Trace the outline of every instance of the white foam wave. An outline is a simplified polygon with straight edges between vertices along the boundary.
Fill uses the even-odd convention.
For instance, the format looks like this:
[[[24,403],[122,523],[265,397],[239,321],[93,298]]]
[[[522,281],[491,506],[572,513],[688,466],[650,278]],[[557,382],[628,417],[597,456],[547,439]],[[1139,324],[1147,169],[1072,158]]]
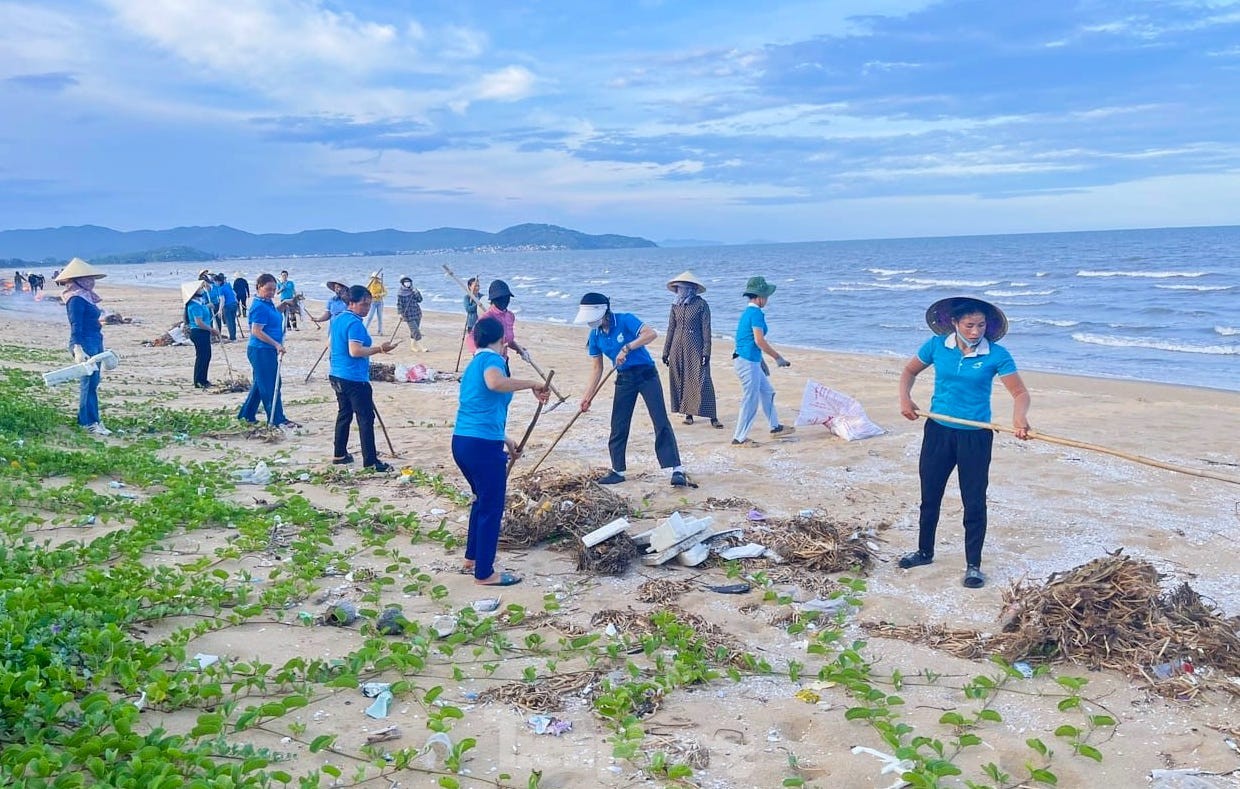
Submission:
[[[1057,292],[1057,288],[1047,290],[990,290],[984,291],[985,295],[993,297],[1013,297],[1044,296],[1051,295]]]
[[[1060,327],[1065,328],[1079,325],[1081,321],[1073,320],[1041,319],[1029,319],[1027,322],[1032,325],[1039,325]]]
[[[1240,336],[1240,328],[1224,326],[1214,326],[1214,332],[1222,336]]]
[[[569,294],[563,291],[555,290],[551,290],[546,293],[544,297],[551,298],[568,298]]]
[[[520,275],[515,275],[510,278],[514,281],[536,281],[540,278],[536,276]]]
[[[919,269],[894,269],[872,268],[867,268],[866,271],[873,274],[884,277],[915,273]]]
[[[982,288],[996,285],[1002,280],[978,281],[957,280],[945,279],[922,279],[909,277],[905,281],[913,283],[934,287]]]
[[[1205,276],[1208,272],[1201,271],[1191,272],[1163,271],[1111,271],[1089,270],[1078,270],[1076,276],[1081,277],[1106,278],[1111,277],[1152,278],[1160,279],[1169,278],[1194,278]]]
[[[1085,333],[1075,333],[1071,335],[1075,341],[1090,344],[1113,347],[1130,347],[1210,355],[1240,355],[1240,345],[1196,345],[1142,337],[1123,337]]]
[[[1182,291],[1194,291],[1203,292],[1224,291],[1231,290],[1234,286],[1224,285],[1187,285],[1165,284],[1157,284],[1153,286],[1158,289]]]
[[[920,291],[927,290],[932,286],[916,284],[892,282],[875,282],[871,283],[846,283],[826,288],[830,292],[859,292],[880,290],[895,291]]]

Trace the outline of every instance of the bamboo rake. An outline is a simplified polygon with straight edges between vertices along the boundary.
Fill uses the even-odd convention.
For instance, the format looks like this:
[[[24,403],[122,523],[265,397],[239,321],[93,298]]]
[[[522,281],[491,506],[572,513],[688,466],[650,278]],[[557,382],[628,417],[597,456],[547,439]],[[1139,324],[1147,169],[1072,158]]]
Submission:
[[[1030,429],[1029,438],[1110,455],[1134,462],[1171,471],[1240,485],[1240,479],[1209,471],[1190,468],[1085,442],[1040,433]],[[990,429],[1001,432],[1016,433],[1014,428],[996,423],[990,423],[957,418],[919,410],[917,416],[973,427]]]

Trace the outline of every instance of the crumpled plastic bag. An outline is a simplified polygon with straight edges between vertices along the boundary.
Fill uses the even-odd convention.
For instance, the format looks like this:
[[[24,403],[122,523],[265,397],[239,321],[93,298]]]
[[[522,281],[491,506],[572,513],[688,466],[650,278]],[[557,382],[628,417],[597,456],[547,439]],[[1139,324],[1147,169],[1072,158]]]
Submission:
[[[411,365],[405,365],[397,364],[394,368],[394,377],[397,382],[409,382],[413,383],[428,382],[434,382],[437,377],[437,371],[423,364],[416,363]]]
[[[797,427],[819,424],[823,425],[836,435],[848,441],[863,439],[884,434],[884,429],[871,421],[858,401],[849,396],[811,380],[806,382],[799,414],[795,422]]]
[[[265,486],[272,481],[272,476],[271,472],[264,461],[260,460],[255,466],[253,470],[234,470],[233,475],[237,482],[245,484],[252,484]]]

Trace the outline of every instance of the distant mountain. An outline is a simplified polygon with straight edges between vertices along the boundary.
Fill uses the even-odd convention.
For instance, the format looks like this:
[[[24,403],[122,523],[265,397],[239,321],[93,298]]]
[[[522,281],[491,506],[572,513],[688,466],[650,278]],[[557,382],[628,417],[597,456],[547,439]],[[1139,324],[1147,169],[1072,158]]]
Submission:
[[[53,258],[65,260],[75,256],[90,260],[112,256],[129,256],[172,248],[190,248],[218,258],[395,254],[443,250],[506,249],[600,249],[656,247],[655,243],[644,238],[614,235],[591,235],[554,225],[522,224],[494,233],[470,229],[444,228],[413,232],[390,229],[352,233],[331,229],[309,230],[291,234],[253,234],[227,226],[182,227],[165,230],[120,231],[91,225],[30,230],[0,230],[0,256],[38,260]]]
[[[724,246],[726,242],[708,240],[688,239],[666,239],[659,242],[659,246],[664,247],[675,247],[679,248],[688,247],[703,247]]]

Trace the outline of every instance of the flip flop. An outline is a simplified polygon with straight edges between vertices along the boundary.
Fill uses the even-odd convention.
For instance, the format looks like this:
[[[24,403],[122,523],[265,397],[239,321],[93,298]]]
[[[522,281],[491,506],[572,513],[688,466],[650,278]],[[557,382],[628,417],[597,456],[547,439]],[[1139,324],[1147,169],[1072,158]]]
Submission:
[[[491,586],[511,586],[521,583],[522,578],[507,572],[501,572],[497,581],[486,582],[476,581],[476,585]]]
[[[475,567],[471,565],[467,566],[463,565],[458,568],[458,573],[464,575],[473,575],[475,571]]]
[[[985,577],[979,566],[968,566],[963,578],[962,583],[964,587],[974,589],[983,587],[985,583]]]

